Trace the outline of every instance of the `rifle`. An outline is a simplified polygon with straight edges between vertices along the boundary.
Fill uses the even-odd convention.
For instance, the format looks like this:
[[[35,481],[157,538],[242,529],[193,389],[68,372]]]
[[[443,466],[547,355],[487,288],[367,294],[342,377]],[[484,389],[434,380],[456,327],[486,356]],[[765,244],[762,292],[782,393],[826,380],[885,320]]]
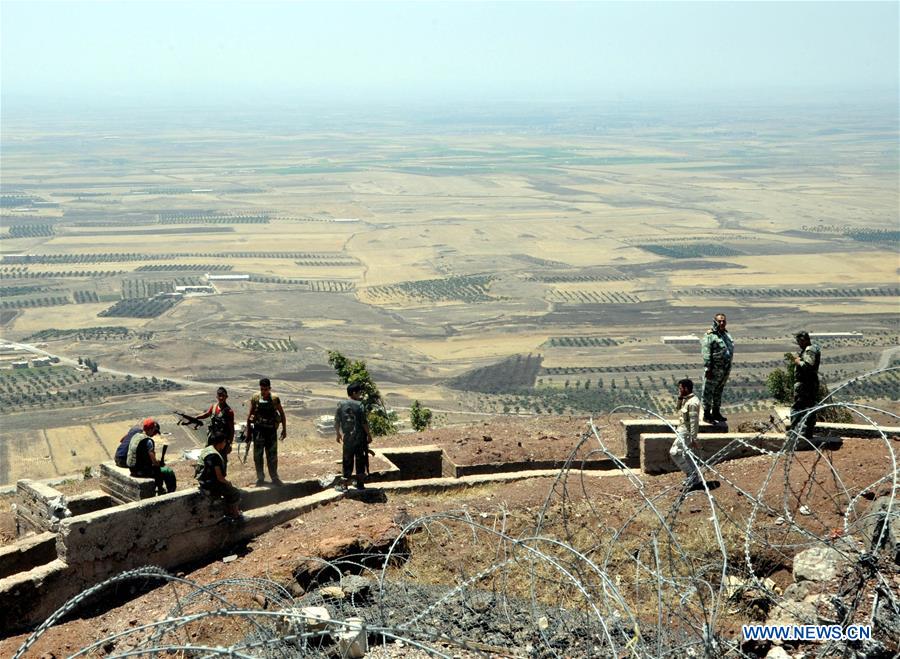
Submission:
[[[173,413],[182,418],[177,423],[177,425],[184,426],[191,426],[194,430],[198,429],[204,425],[202,420],[179,411],[175,410]]]
[[[158,462],[159,462],[160,467],[164,466],[165,464],[165,457],[168,446],[168,444],[163,444],[161,452],[161,455]]]
[[[238,442],[244,441],[245,445],[245,448],[242,460],[242,464],[246,464],[246,463],[250,449],[252,433],[252,427],[248,425],[245,425],[238,436]]]

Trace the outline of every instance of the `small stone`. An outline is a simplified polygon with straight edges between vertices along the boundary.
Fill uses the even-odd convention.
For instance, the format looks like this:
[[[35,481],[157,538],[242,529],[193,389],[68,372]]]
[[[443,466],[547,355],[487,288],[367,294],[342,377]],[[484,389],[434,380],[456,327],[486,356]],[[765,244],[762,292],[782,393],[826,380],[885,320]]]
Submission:
[[[233,554],[223,558],[222,561],[224,563],[229,563],[234,561],[237,560],[237,555]]]
[[[550,626],[548,618],[545,616],[543,616],[538,619],[537,623],[538,627],[541,631],[546,631]]]
[[[775,519],[774,523],[779,526],[783,525],[785,522],[785,518],[780,516]]]
[[[791,659],[791,655],[780,646],[773,646],[766,655],[766,659]]]
[[[807,516],[811,515],[811,512],[808,506],[804,505],[798,509],[798,512],[802,515]]]
[[[329,586],[321,588],[317,591],[324,599],[344,599],[345,595],[344,591],[341,587],[337,586]]]
[[[483,435],[483,441],[488,442],[492,441],[492,437],[489,435]]]

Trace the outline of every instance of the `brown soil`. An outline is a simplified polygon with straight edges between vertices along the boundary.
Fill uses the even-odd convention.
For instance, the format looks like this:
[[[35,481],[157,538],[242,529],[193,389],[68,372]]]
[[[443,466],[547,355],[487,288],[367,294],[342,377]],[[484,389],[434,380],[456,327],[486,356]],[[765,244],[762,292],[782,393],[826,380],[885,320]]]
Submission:
[[[846,440],[840,449],[823,454],[797,453],[789,469],[765,456],[720,464],[722,486],[711,493],[726,541],[733,541],[731,564],[743,565],[743,539],[752,504],[742,492],[762,498],[774,511],[760,511],[752,527],[753,538],[766,538],[766,546],[754,558],[761,573],[770,574],[780,588],[788,585],[795,533],[777,519],[791,514],[798,525],[819,538],[839,537],[848,498],[885,475],[890,456],[883,443],[864,440]],[[224,548],[221,556],[237,552],[239,559],[224,564],[216,557],[184,575],[200,584],[227,578],[265,577],[290,587],[294,570],[309,556],[336,558],[349,548],[371,547],[396,533],[398,522],[440,511],[464,509],[489,516],[510,515],[511,532],[531,528],[555,481],[549,477],[506,484],[475,487],[456,494],[425,494],[388,495],[386,502],[370,504],[348,499],[314,511],[255,538],[245,547]],[[641,492],[626,477],[583,479],[571,474],[565,492],[571,509],[567,522],[560,519],[559,495],[553,495],[555,515],[548,516],[542,531],[578,546],[585,533],[596,540],[606,532],[596,528],[617,529],[629,522],[629,530],[622,543],[645,543],[648,530],[641,520],[628,522],[650,497],[661,511],[669,511],[680,491],[681,474],[669,474],[644,478]],[[390,438],[385,445],[439,444],[460,464],[526,459],[565,458],[581,436],[585,420],[551,418],[510,423],[508,419]],[[143,621],[165,617],[175,602],[170,588],[158,588],[125,604],[85,619],[76,619],[53,628],[43,636],[28,656],[41,657],[44,653],[67,654],[109,634]],[[313,453],[282,456],[282,477],[289,480],[337,470],[337,447],[324,446]],[[685,536],[709,527],[710,499],[702,492],[690,494],[669,521]],[[21,635],[0,642],[0,656],[10,656],[27,636]],[[231,467],[238,484],[245,485],[254,478],[252,466]],[[890,483],[884,483],[864,498],[871,499],[890,492]],[[216,644],[227,644],[229,639],[217,636]],[[810,507],[809,516],[799,512],[803,505]],[[178,468],[183,484],[189,475]],[[604,434],[619,435],[615,426]],[[312,455],[317,459],[315,465],[305,461]],[[416,550],[428,553],[427,543]]]

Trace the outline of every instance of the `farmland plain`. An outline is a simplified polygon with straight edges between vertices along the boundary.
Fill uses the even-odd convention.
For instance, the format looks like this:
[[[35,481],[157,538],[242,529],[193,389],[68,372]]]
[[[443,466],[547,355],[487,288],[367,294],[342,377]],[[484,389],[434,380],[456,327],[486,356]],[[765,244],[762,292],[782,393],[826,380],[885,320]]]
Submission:
[[[825,375],[831,384],[869,370],[898,342],[898,133],[896,107],[705,108],[698,114],[596,109],[469,113],[430,120],[414,113],[315,120],[275,111],[252,117],[183,117],[147,110],[84,119],[49,113],[3,117],[3,158],[0,305],[5,313],[2,337],[67,359],[90,358],[101,371],[76,378],[4,371],[0,443],[4,480],[69,474],[97,461],[137,417],[206,408],[218,383],[228,387],[240,420],[258,377],[269,376],[286,404],[292,441],[315,442],[312,418],[331,409],[340,389],[325,359],[329,348],[366,361],[392,406],[402,408],[418,397],[451,421],[472,413],[599,412],[615,400],[669,409],[674,380],[701,374],[696,347],[662,345],[662,335],[702,334],[716,311],[726,312],[738,343],[730,405],[748,410],[768,407],[763,378],[792,346],[792,331],[861,332],[861,337],[823,341]],[[896,378],[874,389],[847,392],[860,399],[897,399]],[[2,367],[38,356],[6,347]],[[211,295],[178,294],[182,285],[211,285]],[[171,441],[179,449],[202,439],[180,430]],[[76,367],[64,363],[28,369],[37,372]]]

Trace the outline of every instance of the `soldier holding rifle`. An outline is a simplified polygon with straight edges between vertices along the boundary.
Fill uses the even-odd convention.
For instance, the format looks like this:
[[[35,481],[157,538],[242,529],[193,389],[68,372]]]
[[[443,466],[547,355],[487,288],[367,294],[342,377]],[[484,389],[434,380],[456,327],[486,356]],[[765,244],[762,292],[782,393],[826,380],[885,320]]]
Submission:
[[[254,446],[254,461],[257,478],[256,485],[261,487],[265,482],[265,472],[263,466],[263,454],[265,453],[266,461],[273,486],[279,486],[284,485],[278,475],[277,440],[277,429],[280,422],[281,427],[280,440],[284,440],[286,436],[286,418],[279,397],[271,393],[271,383],[268,377],[259,380],[260,393],[251,398],[247,422],[247,427],[250,431]]]
[[[163,494],[163,485],[165,485],[165,492],[170,493],[176,491],[176,477],[173,471],[164,465],[166,446],[164,445],[159,460],[156,456],[155,444],[152,438],[158,436],[160,431],[160,426],[153,418],[146,418],[142,424],[142,432],[134,434],[129,441],[127,456],[127,465],[132,476],[148,478],[154,478],[155,482],[157,495]]]

